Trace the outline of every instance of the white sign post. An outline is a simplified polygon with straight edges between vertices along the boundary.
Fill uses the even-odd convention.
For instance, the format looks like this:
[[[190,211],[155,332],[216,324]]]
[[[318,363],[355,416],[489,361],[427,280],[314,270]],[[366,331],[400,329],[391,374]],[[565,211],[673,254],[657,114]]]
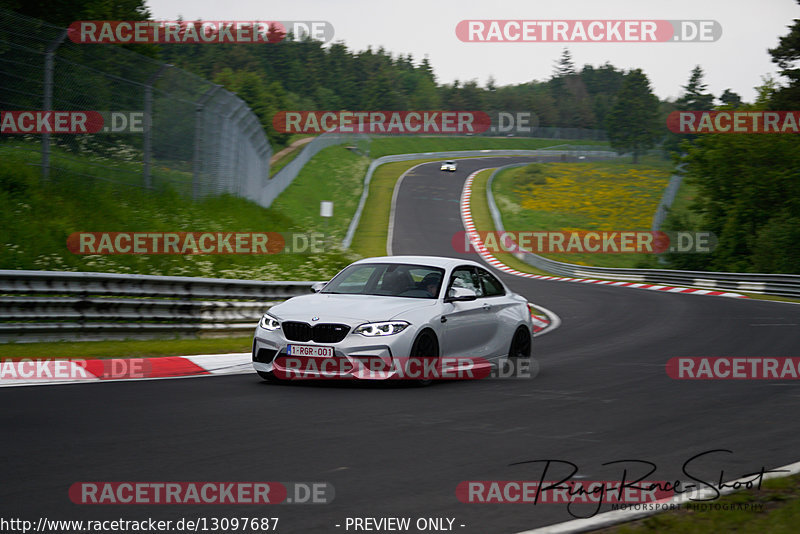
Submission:
[[[327,245],[328,237],[328,224],[329,219],[333,216],[333,212],[334,204],[332,201],[321,201],[320,206],[320,216],[325,219],[325,234],[324,241]]]

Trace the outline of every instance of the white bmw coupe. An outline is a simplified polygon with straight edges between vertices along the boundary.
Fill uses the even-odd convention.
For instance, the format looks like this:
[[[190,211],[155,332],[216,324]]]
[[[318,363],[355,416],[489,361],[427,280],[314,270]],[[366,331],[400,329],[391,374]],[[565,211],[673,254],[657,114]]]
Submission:
[[[480,358],[495,365],[505,358],[529,358],[531,353],[532,330],[531,315],[525,298],[512,292],[496,277],[478,263],[462,259],[426,256],[394,256],[364,259],[351,264],[328,282],[315,285],[313,294],[295,297],[273,307],[261,319],[255,331],[252,354],[254,368],[262,378],[273,381],[286,377],[286,359],[313,364],[325,360],[352,361],[375,357],[384,362],[406,358]],[[352,370],[358,366],[338,366],[319,371],[319,378],[365,378]],[[303,369],[313,377],[318,368],[315,364]],[[391,373],[383,373],[381,378],[392,378]]]

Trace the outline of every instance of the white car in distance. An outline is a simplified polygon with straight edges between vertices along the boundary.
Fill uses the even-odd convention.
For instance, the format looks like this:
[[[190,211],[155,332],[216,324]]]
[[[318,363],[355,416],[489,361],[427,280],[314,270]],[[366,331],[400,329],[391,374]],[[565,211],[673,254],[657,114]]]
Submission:
[[[457,168],[456,162],[453,160],[448,160],[443,162],[442,162],[440,167],[440,171],[444,171],[455,172]]]

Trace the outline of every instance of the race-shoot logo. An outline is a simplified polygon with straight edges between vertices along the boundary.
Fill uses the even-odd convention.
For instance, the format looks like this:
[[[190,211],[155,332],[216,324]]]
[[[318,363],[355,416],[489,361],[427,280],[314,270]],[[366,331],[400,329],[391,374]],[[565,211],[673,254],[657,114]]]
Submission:
[[[722,110],[718,111],[675,111],[668,114],[667,125],[670,131],[680,134],[743,134],[766,133],[795,134],[800,133],[800,111],[755,111]]]
[[[455,31],[457,38],[463,42],[507,43],[531,43],[540,42],[544,43],[565,42],[574,43],[589,42],[593,43],[604,42],[646,43],[653,42],[712,42],[721,38],[722,30],[719,22],[712,20],[462,20],[457,25]]]
[[[329,43],[334,37],[333,25],[325,21],[126,21],[93,21],[74,21],[68,28],[68,38],[75,43],[110,44],[193,44],[238,43],[256,44],[282,42],[290,33],[297,42],[308,38]]]

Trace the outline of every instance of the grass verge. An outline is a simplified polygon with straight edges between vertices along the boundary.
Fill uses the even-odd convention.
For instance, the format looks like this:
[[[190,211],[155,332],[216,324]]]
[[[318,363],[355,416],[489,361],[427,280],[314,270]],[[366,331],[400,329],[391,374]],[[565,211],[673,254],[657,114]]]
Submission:
[[[395,185],[400,176],[409,169],[420,164],[433,161],[437,161],[441,158],[388,163],[378,167],[373,174],[369,187],[369,195],[360,219],[351,247],[354,252],[363,257],[385,256],[392,198]]]
[[[274,163],[270,167],[270,179],[279,172],[279,171],[296,158],[306,145],[305,143],[300,145],[296,146],[282,156]],[[276,153],[285,148],[291,146],[292,143],[301,139],[311,137],[315,137],[314,135],[296,134],[290,138],[285,147],[279,148],[274,146],[273,149]]]
[[[495,226],[490,214],[486,191],[486,183],[491,175],[496,169],[486,169],[478,173],[473,180],[470,202],[470,208],[473,220],[476,230],[481,231],[488,231],[492,232],[496,230]],[[506,265],[512,268],[523,272],[550,276],[551,274],[536,268],[518,259],[510,253],[497,252],[494,256]]]
[[[303,252],[264,255],[202,254],[166,255],[75,255],[66,248],[67,237],[74,232],[312,232],[328,232],[333,235],[332,243],[342,238],[355,209],[368,159],[335,145],[320,152],[270,208],[266,209],[248,200],[227,195],[194,201],[172,190],[157,193],[102,181],[56,176],[48,183],[42,184],[36,168],[22,164],[13,158],[0,160],[0,244],[0,269],[15,269],[76,271],[272,280],[320,280],[329,278],[353,260],[355,254],[332,247],[322,254],[311,254],[309,249]],[[336,208],[335,215],[328,224],[319,217],[319,200],[334,200]]]
[[[493,184],[493,191],[506,230],[518,231],[649,231],[653,215],[671,174],[671,163],[655,157],[647,157],[640,163],[635,165],[623,159],[598,162],[556,163],[540,163],[504,170],[497,175]],[[542,256],[558,261],[582,265],[623,268],[651,266],[652,254],[610,253],[543,253]]]
[[[27,358],[36,359],[90,359],[151,357],[235,353],[250,352],[252,344],[252,336],[238,337],[187,339],[102,341],[63,342],[53,343],[10,343],[2,345],[2,360]]]
[[[761,490],[748,490],[725,496],[708,504],[727,506],[728,510],[697,510],[684,508],[659,514],[645,519],[596,531],[605,534],[642,534],[649,533],[672,534],[703,534],[711,532],[736,532],[740,534],[788,534],[797,532],[800,519],[800,476],[795,476],[768,480],[763,483]]]

